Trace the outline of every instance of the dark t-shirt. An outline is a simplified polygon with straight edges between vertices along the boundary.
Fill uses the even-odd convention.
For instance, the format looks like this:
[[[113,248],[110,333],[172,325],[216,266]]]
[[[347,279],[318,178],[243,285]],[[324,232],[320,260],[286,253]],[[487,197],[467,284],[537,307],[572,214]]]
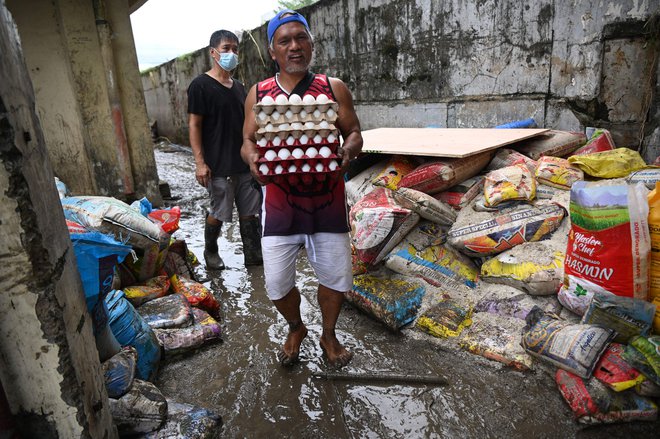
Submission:
[[[188,89],[188,112],[202,116],[202,143],[205,163],[209,166],[213,177],[232,175],[249,172],[249,168],[240,157],[240,151],[243,139],[242,132],[244,117],[244,104],[246,97],[246,93],[243,83],[233,78],[233,86],[229,89],[207,74],[202,74],[193,80]]]

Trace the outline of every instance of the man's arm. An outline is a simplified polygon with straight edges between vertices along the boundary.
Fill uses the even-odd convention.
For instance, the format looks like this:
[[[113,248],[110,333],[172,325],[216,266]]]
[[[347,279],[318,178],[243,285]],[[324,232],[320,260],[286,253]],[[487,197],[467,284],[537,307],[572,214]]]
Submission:
[[[207,164],[205,163],[202,144],[202,124],[203,116],[191,113],[189,113],[188,125],[189,127],[189,139],[193,154],[196,166],[195,175],[196,179],[201,186],[207,187],[211,177],[211,171]]]
[[[255,117],[254,118],[253,107],[256,102],[256,85],[250,89],[247,95],[245,103],[245,117],[243,129],[243,143],[241,149],[241,156],[244,162],[249,165],[251,174],[262,185],[266,184],[260,175],[258,169],[258,164],[259,156],[257,148],[255,134],[258,128]]]
[[[335,124],[340,130],[343,140],[343,144],[339,154],[342,159],[341,168],[346,169],[350,160],[356,158],[362,149],[363,143],[359,121],[354,108],[352,96],[344,82],[337,78],[330,78],[330,83],[335,96],[339,105],[338,116]]]

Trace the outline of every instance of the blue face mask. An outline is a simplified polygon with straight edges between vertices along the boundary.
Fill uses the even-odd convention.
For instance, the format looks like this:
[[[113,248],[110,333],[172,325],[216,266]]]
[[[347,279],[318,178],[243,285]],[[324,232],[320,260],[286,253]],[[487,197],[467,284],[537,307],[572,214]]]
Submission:
[[[227,71],[231,71],[237,67],[238,63],[238,57],[235,53],[231,52],[224,53],[216,52],[219,54],[219,58],[217,61],[218,65],[223,69]]]

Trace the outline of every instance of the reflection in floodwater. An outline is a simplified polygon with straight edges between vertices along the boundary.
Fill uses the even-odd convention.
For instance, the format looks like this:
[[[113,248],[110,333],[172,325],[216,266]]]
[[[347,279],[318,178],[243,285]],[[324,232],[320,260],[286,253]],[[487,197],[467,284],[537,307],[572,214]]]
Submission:
[[[297,283],[302,295],[302,314],[310,333],[301,348],[301,362],[294,368],[284,369],[277,363],[276,354],[288,328],[265,295],[262,267],[244,268],[238,226],[235,222],[225,226],[219,244],[227,269],[217,273],[208,273],[209,281],[205,282],[214,292],[223,305],[224,342],[203,348],[195,353],[169,359],[163,363],[157,384],[166,396],[212,409],[222,415],[224,422],[222,437],[330,437],[334,438],[499,437],[609,437],[654,436],[658,423],[624,424],[583,430],[574,422],[551,377],[543,372],[520,373],[462,351],[448,351],[429,341],[428,337],[409,329],[397,335],[347,305],[344,309],[337,324],[338,336],[356,356],[343,371],[362,373],[383,372],[443,376],[449,381],[445,386],[411,385],[320,380],[312,377],[312,373],[327,370],[318,341],[321,331],[321,317],[316,301],[315,278],[302,253],[298,267]],[[182,208],[181,228],[175,236],[186,240],[190,249],[201,259],[203,251],[203,213],[208,204],[205,191],[195,182],[193,157],[186,148],[170,145],[155,149],[160,178],[167,181],[176,200],[169,202]]]

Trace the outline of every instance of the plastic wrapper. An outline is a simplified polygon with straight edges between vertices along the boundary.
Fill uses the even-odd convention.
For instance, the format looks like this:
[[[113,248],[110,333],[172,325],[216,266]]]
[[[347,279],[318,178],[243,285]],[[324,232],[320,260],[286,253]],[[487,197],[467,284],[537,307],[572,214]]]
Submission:
[[[139,306],[149,301],[166,295],[170,287],[170,279],[165,275],[160,276],[148,280],[139,285],[132,285],[123,289],[126,298],[135,306]]]
[[[543,157],[538,161],[538,165],[535,171],[535,176],[538,183],[565,190],[569,190],[574,183],[584,179],[584,174],[579,168],[572,166],[568,160],[555,157]]]
[[[388,188],[392,190],[396,190],[401,179],[416,168],[418,164],[416,158],[412,156],[395,155],[390,158],[385,167],[372,181],[373,186],[380,186]]]
[[[158,429],[142,436],[142,439],[211,439],[217,437],[222,426],[222,420],[221,416],[209,410],[188,404],[178,403],[170,399],[166,399],[168,408],[166,422]]]
[[[632,338],[626,347],[622,355],[625,361],[644,375],[647,379],[660,386],[660,336],[653,335],[648,337],[638,336]]]
[[[650,331],[656,309],[654,305],[644,300],[618,296],[606,292],[596,291],[585,313],[582,318],[581,323],[597,325],[615,330],[617,334],[614,341],[620,343],[627,343],[630,338],[637,335],[647,335]]]
[[[419,215],[398,205],[394,199],[390,190],[385,188],[377,188],[352,207],[350,211],[350,217],[352,241],[359,259],[368,265],[374,265],[381,261],[403,238],[419,221]]]
[[[212,317],[219,317],[220,308],[220,304],[209,289],[200,283],[181,276],[174,275],[170,278],[172,287],[176,293],[181,294],[187,299],[191,306],[206,310]]]
[[[466,206],[477,196],[483,193],[484,176],[476,176],[468,179],[439,193],[435,194],[434,197],[458,210],[462,209]]]
[[[562,282],[564,254],[553,250],[543,242],[534,242],[532,243],[524,243],[493,257],[482,264],[481,269],[481,276],[484,281],[509,285],[533,295],[549,295],[556,294]]]
[[[417,284],[397,279],[382,278],[366,274],[354,277],[354,284],[352,290],[346,293],[346,300],[354,306],[386,325],[389,329],[397,330],[415,319],[425,293],[425,288]]]
[[[571,164],[578,167],[585,173],[593,177],[606,178],[620,178],[627,177],[630,173],[644,168],[647,166],[645,162],[638,152],[627,148],[618,148],[611,151],[606,151],[583,155],[569,157],[568,160]]]
[[[624,360],[622,356],[625,349],[624,345],[617,343],[611,343],[600,359],[592,375],[612,390],[617,392],[629,389],[636,386],[645,380],[643,375]]]
[[[516,150],[534,160],[538,160],[543,156],[548,156],[563,157],[572,153],[586,142],[586,136],[582,133],[553,130],[549,131],[517,143],[511,146]]]
[[[660,167],[649,167],[635,171],[631,172],[626,178],[626,182],[629,184],[633,184],[640,183],[644,184],[647,188],[651,190],[655,188],[657,182],[660,182]]]
[[[571,226],[564,265],[564,282],[558,295],[561,304],[580,315],[584,314],[595,292],[601,291],[623,296],[646,299],[649,286],[648,276],[650,241],[648,222],[648,205],[646,199],[647,190],[643,185],[631,186],[624,184],[619,184],[615,181],[598,183],[576,182],[570,191],[570,210]]]
[[[220,324],[207,313],[205,311],[194,308],[192,310],[195,317],[193,324],[189,326],[179,328],[163,329],[157,329],[154,331],[164,349],[165,353],[169,355],[178,354],[194,350],[211,341],[221,340],[222,333]]]
[[[410,173],[403,177],[399,183],[399,187],[408,187],[429,194],[434,194],[445,190],[479,173],[489,162],[493,154],[489,151],[462,158],[435,160],[426,163],[420,166]]]
[[[463,330],[471,325],[472,307],[463,305],[456,301],[451,299],[446,299],[430,308],[421,316],[417,320],[416,325],[424,331],[436,337],[456,337],[460,335]]]
[[[597,152],[610,151],[616,147],[609,131],[604,129],[597,129],[585,145],[575,150],[571,155],[583,155],[592,154]]]
[[[570,407],[577,421],[581,423],[590,425],[620,422],[643,421],[655,421],[657,417],[657,407],[652,401],[638,395],[631,390],[618,393],[611,390],[598,380],[592,379],[587,381],[571,373],[560,369],[556,371],[555,379],[562,395]]]
[[[514,200],[531,201],[535,198],[536,192],[536,183],[534,179],[533,174],[524,164],[517,164],[492,171],[486,175],[484,185],[484,196],[486,206],[496,206],[501,203]]]
[[[495,213],[487,220],[471,223],[469,207],[461,211],[457,220],[448,233],[448,243],[468,256],[483,256],[497,254],[526,242],[534,242],[543,239],[558,228],[566,213],[562,207],[553,203],[542,204],[538,203],[534,205],[515,208],[499,213]],[[463,214],[465,215],[459,222]]]
[[[129,346],[124,348],[118,353],[106,361],[101,364],[102,371],[104,375],[106,389],[109,397],[117,399],[127,393],[132,387],[136,372],[137,356],[137,351],[133,348]]]
[[[154,244],[148,248],[135,251],[137,258],[126,258],[121,265],[122,272],[129,274],[130,278],[134,280],[131,284],[136,283],[141,283],[158,275],[161,271],[164,265],[169,249],[166,242],[162,244]]]
[[[137,308],[138,313],[140,314],[148,325],[154,329],[170,328],[187,326],[191,324],[193,317],[190,305],[184,296],[180,294],[170,294],[170,295],[155,299],[148,302]]]
[[[179,229],[179,223],[181,215],[180,207],[176,206],[169,209],[164,209],[152,210],[147,217],[160,226],[161,229],[167,234],[172,234]]]
[[[392,193],[393,197],[399,205],[416,213],[422,218],[442,225],[452,225],[456,218],[456,212],[452,207],[433,197],[425,193],[408,188],[402,188]]]
[[[521,344],[529,354],[554,365],[584,378],[590,377],[599,359],[614,336],[614,331],[609,329],[590,325],[573,324],[559,319],[556,315],[545,313],[540,309],[533,309],[526,318],[526,325],[523,331]]]
[[[139,380],[135,380],[133,385],[130,391],[118,399],[109,399],[110,412],[112,416],[113,423],[121,436],[135,434],[148,433],[156,430],[162,426],[165,421],[168,411],[167,401],[158,388],[151,383]]]

